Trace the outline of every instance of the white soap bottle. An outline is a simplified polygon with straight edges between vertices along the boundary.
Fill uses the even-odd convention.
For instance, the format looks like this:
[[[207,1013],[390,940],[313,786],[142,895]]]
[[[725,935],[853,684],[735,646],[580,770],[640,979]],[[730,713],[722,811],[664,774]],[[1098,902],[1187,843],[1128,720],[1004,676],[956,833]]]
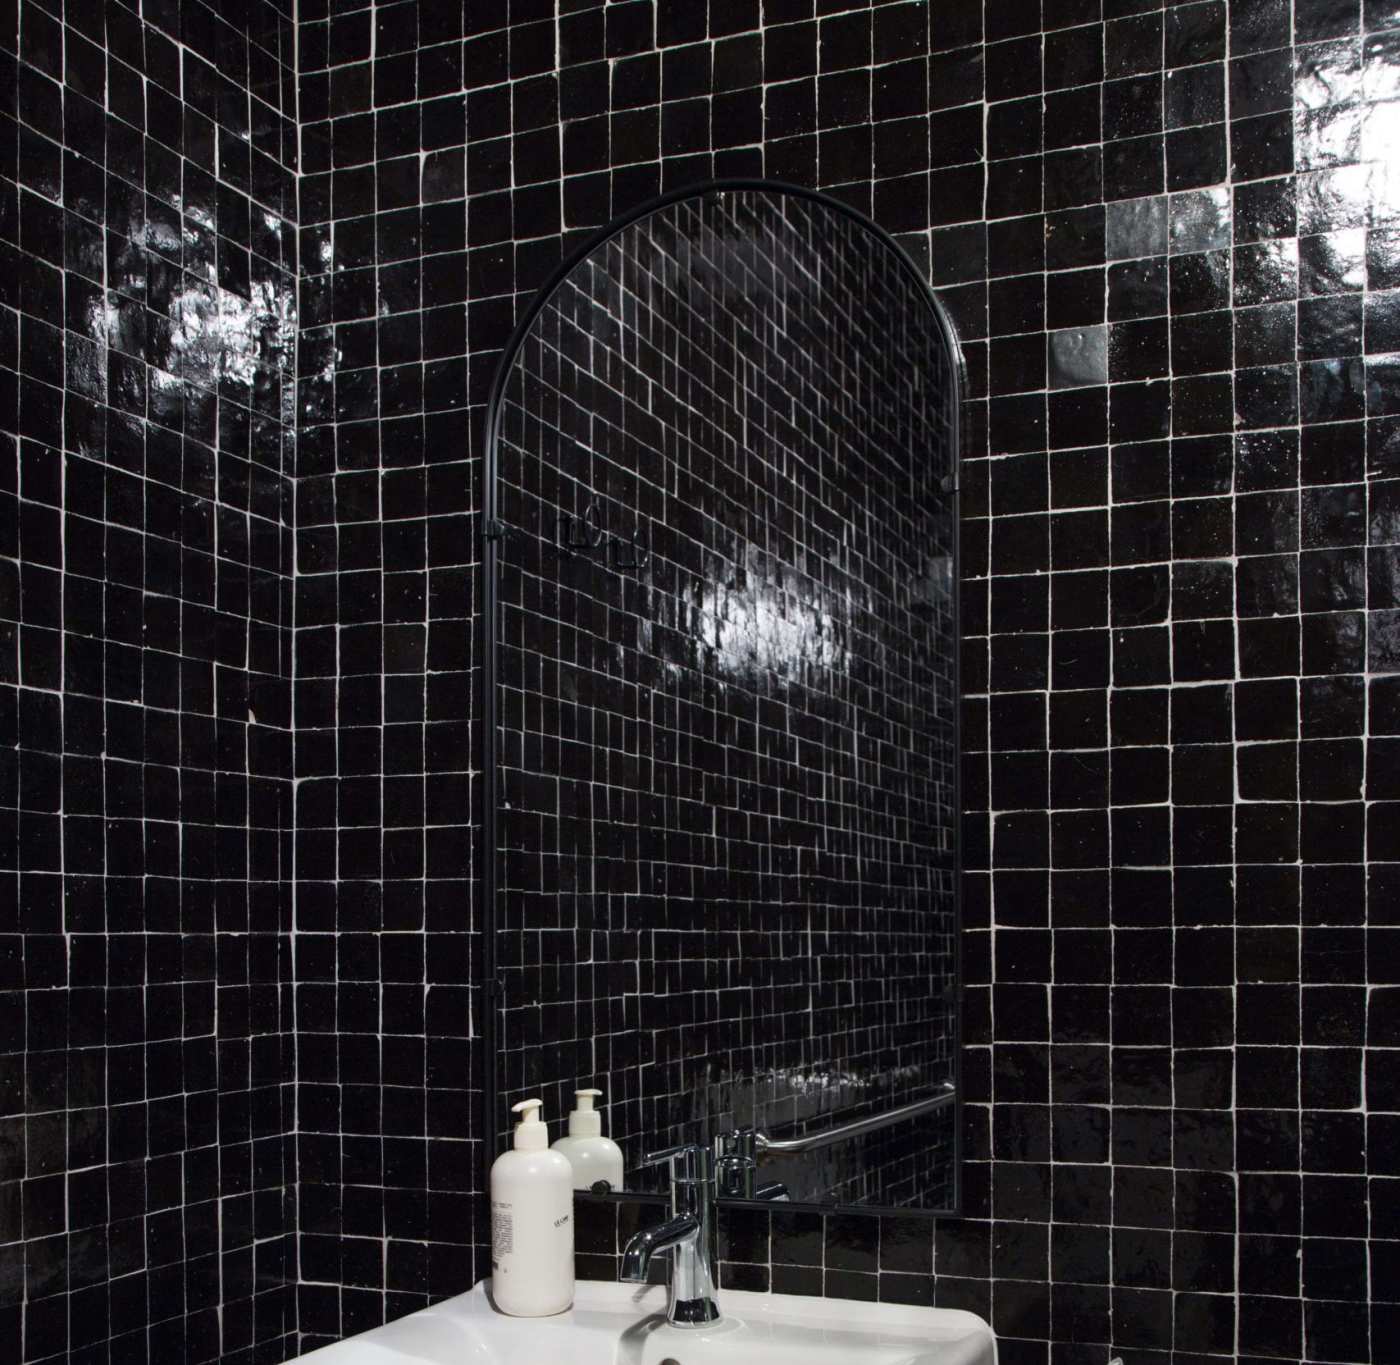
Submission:
[[[547,1128],[538,1115],[542,1101],[528,1098],[512,1107],[523,1116],[514,1129],[513,1148],[501,1154],[492,1165],[490,1179],[492,1226],[492,1298],[497,1309],[515,1317],[544,1317],[569,1308],[574,1296],[573,1175],[568,1159],[548,1148]]]
[[[555,1141],[552,1148],[566,1157],[572,1168],[574,1189],[591,1190],[598,1181],[605,1181],[613,1193],[623,1190],[624,1163],[622,1151],[616,1143],[602,1134],[601,1114],[594,1109],[595,1099],[603,1095],[599,1089],[582,1089],[575,1091],[576,1107],[568,1116],[568,1135]]]

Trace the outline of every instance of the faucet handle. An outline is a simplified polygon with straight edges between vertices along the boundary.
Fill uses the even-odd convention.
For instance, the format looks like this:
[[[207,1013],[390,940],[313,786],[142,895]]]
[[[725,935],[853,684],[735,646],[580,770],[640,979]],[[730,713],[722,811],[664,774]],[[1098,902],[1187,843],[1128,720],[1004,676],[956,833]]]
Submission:
[[[690,1145],[683,1144],[644,1155],[637,1164],[638,1169],[659,1165],[673,1160],[690,1150]]]
[[[645,1155],[637,1164],[637,1170],[669,1163],[671,1181],[708,1179],[710,1172],[709,1149],[693,1143],[675,1146]]]

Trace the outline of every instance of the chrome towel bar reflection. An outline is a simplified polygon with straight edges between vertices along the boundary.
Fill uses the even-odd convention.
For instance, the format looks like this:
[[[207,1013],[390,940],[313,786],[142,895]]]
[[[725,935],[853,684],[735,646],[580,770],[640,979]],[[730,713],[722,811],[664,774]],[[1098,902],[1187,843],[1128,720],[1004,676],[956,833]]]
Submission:
[[[762,1132],[755,1133],[755,1145],[759,1151],[778,1152],[803,1152],[816,1150],[890,1126],[953,1103],[956,1097],[954,1084],[949,1082],[944,1085],[942,1093],[883,1112],[816,1132],[788,1139],[772,1139]]]

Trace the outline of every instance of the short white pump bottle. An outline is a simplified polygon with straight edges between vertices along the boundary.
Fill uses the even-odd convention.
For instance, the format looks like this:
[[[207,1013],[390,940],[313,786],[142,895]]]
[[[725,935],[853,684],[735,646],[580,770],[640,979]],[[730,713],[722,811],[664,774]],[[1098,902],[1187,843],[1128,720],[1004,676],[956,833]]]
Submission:
[[[624,1162],[621,1148],[608,1137],[602,1135],[601,1114],[593,1107],[603,1091],[596,1089],[575,1090],[576,1106],[568,1118],[568,1135],[555,1141],[552,1148],[566,1157],[573,1171],[573,1189],[590,1190],[599,1182],[605,1182],[613,1193],[623,1190]]]
[[[513,1148],[501,1154],[491,1167],[492,1267],[491,1296],[498,1310],[514,1317],[542,1317],[562,1312],[571,1305],[574,1293],[573,1178],[568,1160],[548,1147],[547,1127],[540,1117],[541,1100],[528,1098],[512,1107],[521,1117],[514,1130]]]

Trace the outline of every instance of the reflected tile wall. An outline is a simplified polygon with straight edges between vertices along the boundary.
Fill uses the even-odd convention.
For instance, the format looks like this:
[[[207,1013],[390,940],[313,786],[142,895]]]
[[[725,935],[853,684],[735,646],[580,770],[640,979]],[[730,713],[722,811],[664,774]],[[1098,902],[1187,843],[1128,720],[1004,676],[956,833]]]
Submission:
[[[290,832],[288,467],[295,330],[295,96],[291,3],[202,4],[27,1],[0,7],[0,721],[0,1358],[8,1362],[272,1361],[286,1356],[292,1337],[291,1067],[286,837]]]
[[[413,622],[430,621],[434,573],[470,593],[472,465],[461,462],[514,313],[578,234],[661,189],[717,175],[763,174],[843,194],[901,237],[957,312],[976,385],[966,486],[970,1153],[967,1217],[936,1224],[930,1262],[896,1222],[750,1229],[735,1260],[754,1281],[829,1293],[921,1295],[990,1314],[1010,1365],[1126,1359],[1132,1365],[1211,1359],[1381,1362],[1396,1336],[1400,999],[1393,963],[1400,839],[1400,589],[1396,582],[1397,340],[1391,294],[1400,284],[1400,194],[1392,157],[1400,20],[1391,5],[1355,0],[999,0],[842,6],[811,0],[429,5],[322,3],[303,7],[304,227],[315,326],[303,334],[314,471],[304,484],[323,662],[315,685],[321,762],[359,727],[334,728],[333,626],[386,634],[398,562]],[[317,1290],[313,1331],[333,1335],[421,1293],[415,1258],[392,1239],[415,1220],[385,1204],[390,1293],[361,1294],[360,1262]],[[317,827],[387,840],[393,825],[355,785]],[[444,1237],[464,1237],[463,1203],[410,1175],[401,1207],[452,1211]],[[426,1027],[465,1073],[461,1008]],[[412,666],[402,683],[414,708],[432,680]],[[392,970],[368,958],[356,967],[387,988]],[[459,1111],[439,1132],[472,1132]],[[464,991],[467,969],[440,969]]]
[[[577,267],[532,322],[501,393],[496,509],[507,530],[500,549],[499,1070],[502,1104],[539,1094],[550,1117],[566,1114],[583,1082],[605,1091],[609,1132],[629,1159],[743,1124],[790,1137],[922,1099],[951,1076],[954,868],[948,850],[958,831],[953,546],[956,509],[939,485],[956,468],[948,439],[954,381],[938,324],[900,257],[847,215],[795,195],[742,193],[689,198],[630,225]],[[925,1118],[822,1153],[764,1165],[797,1199],[949,1207],[953,1127]],[[646,552],[589,551],[587,526]]]

